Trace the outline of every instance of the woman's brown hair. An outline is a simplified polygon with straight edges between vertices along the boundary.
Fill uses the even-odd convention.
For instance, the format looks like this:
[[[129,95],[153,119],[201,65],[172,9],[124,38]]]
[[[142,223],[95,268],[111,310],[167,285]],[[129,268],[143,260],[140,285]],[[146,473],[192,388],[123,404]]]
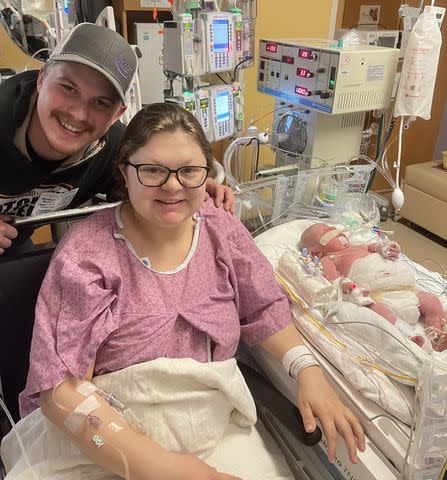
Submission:
[[[154,134],[165,132],[174,132],[178,130],[185,132],[193,138],[202,151],[206,159],[207,164],[212,170],[213,164],[213,156],[210,145],[197,119],[189,112],[175,104],[169,103],[156,103],[143,107],[133,118],[127,127],[120,144],[114,166],[114,173],[113,192],[112,196],[114,200],[124,200],[128,199],[128,195],[124,180],[120,170],[120,166],[125,164],[134,153],[148,142]]]

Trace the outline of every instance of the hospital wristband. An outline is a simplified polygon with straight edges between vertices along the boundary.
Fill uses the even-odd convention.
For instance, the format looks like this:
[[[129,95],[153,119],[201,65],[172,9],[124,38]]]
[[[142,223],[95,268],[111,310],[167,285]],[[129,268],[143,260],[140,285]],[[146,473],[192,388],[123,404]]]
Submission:
[[[288,375],[296,380],[300,372],[304,369],[311,366],[319,366],[318,362],[307,346],[303,345],[299,345],[292,348],[284,355],[282,359],[282,363]]]

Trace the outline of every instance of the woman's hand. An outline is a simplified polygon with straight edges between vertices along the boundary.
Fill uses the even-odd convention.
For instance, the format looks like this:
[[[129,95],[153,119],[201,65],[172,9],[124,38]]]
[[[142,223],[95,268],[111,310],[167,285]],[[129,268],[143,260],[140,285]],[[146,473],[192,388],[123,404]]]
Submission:
[[[224,210],[229,212],[234,213],[235,209],[235,199],[234,194],[231,188],[227,186],[219,184],[214,180],[208,177],[206,184],[206,192],[214,199],[214,203],[217,208],[223,206]]]
[[[185,454],[183,455],[176,455],[175,463],[175,467],[176,474],[169,480],[241,480],[240,478],[227,474],[219,472],[214,468],[204,462],[194,455]]]
[[[337,432],[343,437],[348,449],[350,459],[353,464],[358,462],[356,450],[365,451],[365,438],[363,430],[359,422],[352,412],[342,403],[326,380],[320,367],[313,366],[303,369],[298,376],[298,384],[297,405],[301,413],[305,430],[311,433],[316,427],[315,417],[319,419],[328,444],[328,458],[331,463],[335,462],[336,450],[336,440]]]

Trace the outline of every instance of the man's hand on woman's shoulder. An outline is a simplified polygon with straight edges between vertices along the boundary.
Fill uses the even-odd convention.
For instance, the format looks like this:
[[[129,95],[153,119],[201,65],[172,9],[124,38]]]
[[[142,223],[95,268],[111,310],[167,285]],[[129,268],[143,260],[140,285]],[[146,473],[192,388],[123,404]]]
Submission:
[[[206,190],[209,195],[213,198],[215,206],[218,208],[223,207],[225,211],[228,211],[234,214],[235,208],[235,199],[234,194],[231,188],[227,186],[217,183],[214,179],[208,178],[206,185]]]

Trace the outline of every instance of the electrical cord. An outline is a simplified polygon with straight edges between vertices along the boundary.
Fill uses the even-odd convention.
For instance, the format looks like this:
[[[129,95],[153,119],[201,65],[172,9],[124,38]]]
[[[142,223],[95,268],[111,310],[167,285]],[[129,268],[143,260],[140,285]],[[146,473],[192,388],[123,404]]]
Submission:
[[[273,150],[275,151],[284,153],[297,158],[301,158],[318,160],[320,162],[321,168],[327,167],[331,167],[327,160],[331,160],[329,159],[323,159],[319,157],[310,155],[300,154],[295,153],[270,144],[269,147]],[[298,164],[297,167],[298,169]]]
[[[44,51],[52,52],[50,48],[42,48],[38,50],[31,55],[31,58],[36,58],[37,55]]]
[[[247,145],[247,146],[251,145],[253,141],[257,141],[257,145],[256,162],[255,167],[255,173],[256,175],[259,171],[259,158],[260,146],[260,142],[258,138],[257,137],[253,137],[249,142]]]
[[[377,161],[382,143],[382,135],[384,120],[384,111],[380,118],[377,136],[376,156],[375,159],[377,163]],[[372,173],[366,189],[367,193],[370,189],[374,181],[376,174],[377,170],[375,168]]]
[[[235,67],[233,73],[232,82],[236,81],[236,72],[239,67],[244,63],[253,59],[253,57],[247,57],[247,58],[239,62]]]
[[[379,162],[380,160],[384,154],[384,149],[386,146],[388,142],[392,132],[394,128],[395,123],[396,123],[397,119],[396,117],[392,117],[390,121],[390,123],[385,133],[383,141],[380,146],[378,154],[376,156],[376,162]]]
[[[214,75],[215,75],[226,85],[228,85],[228,82],[225,81],[219,73],[214,73]]]

